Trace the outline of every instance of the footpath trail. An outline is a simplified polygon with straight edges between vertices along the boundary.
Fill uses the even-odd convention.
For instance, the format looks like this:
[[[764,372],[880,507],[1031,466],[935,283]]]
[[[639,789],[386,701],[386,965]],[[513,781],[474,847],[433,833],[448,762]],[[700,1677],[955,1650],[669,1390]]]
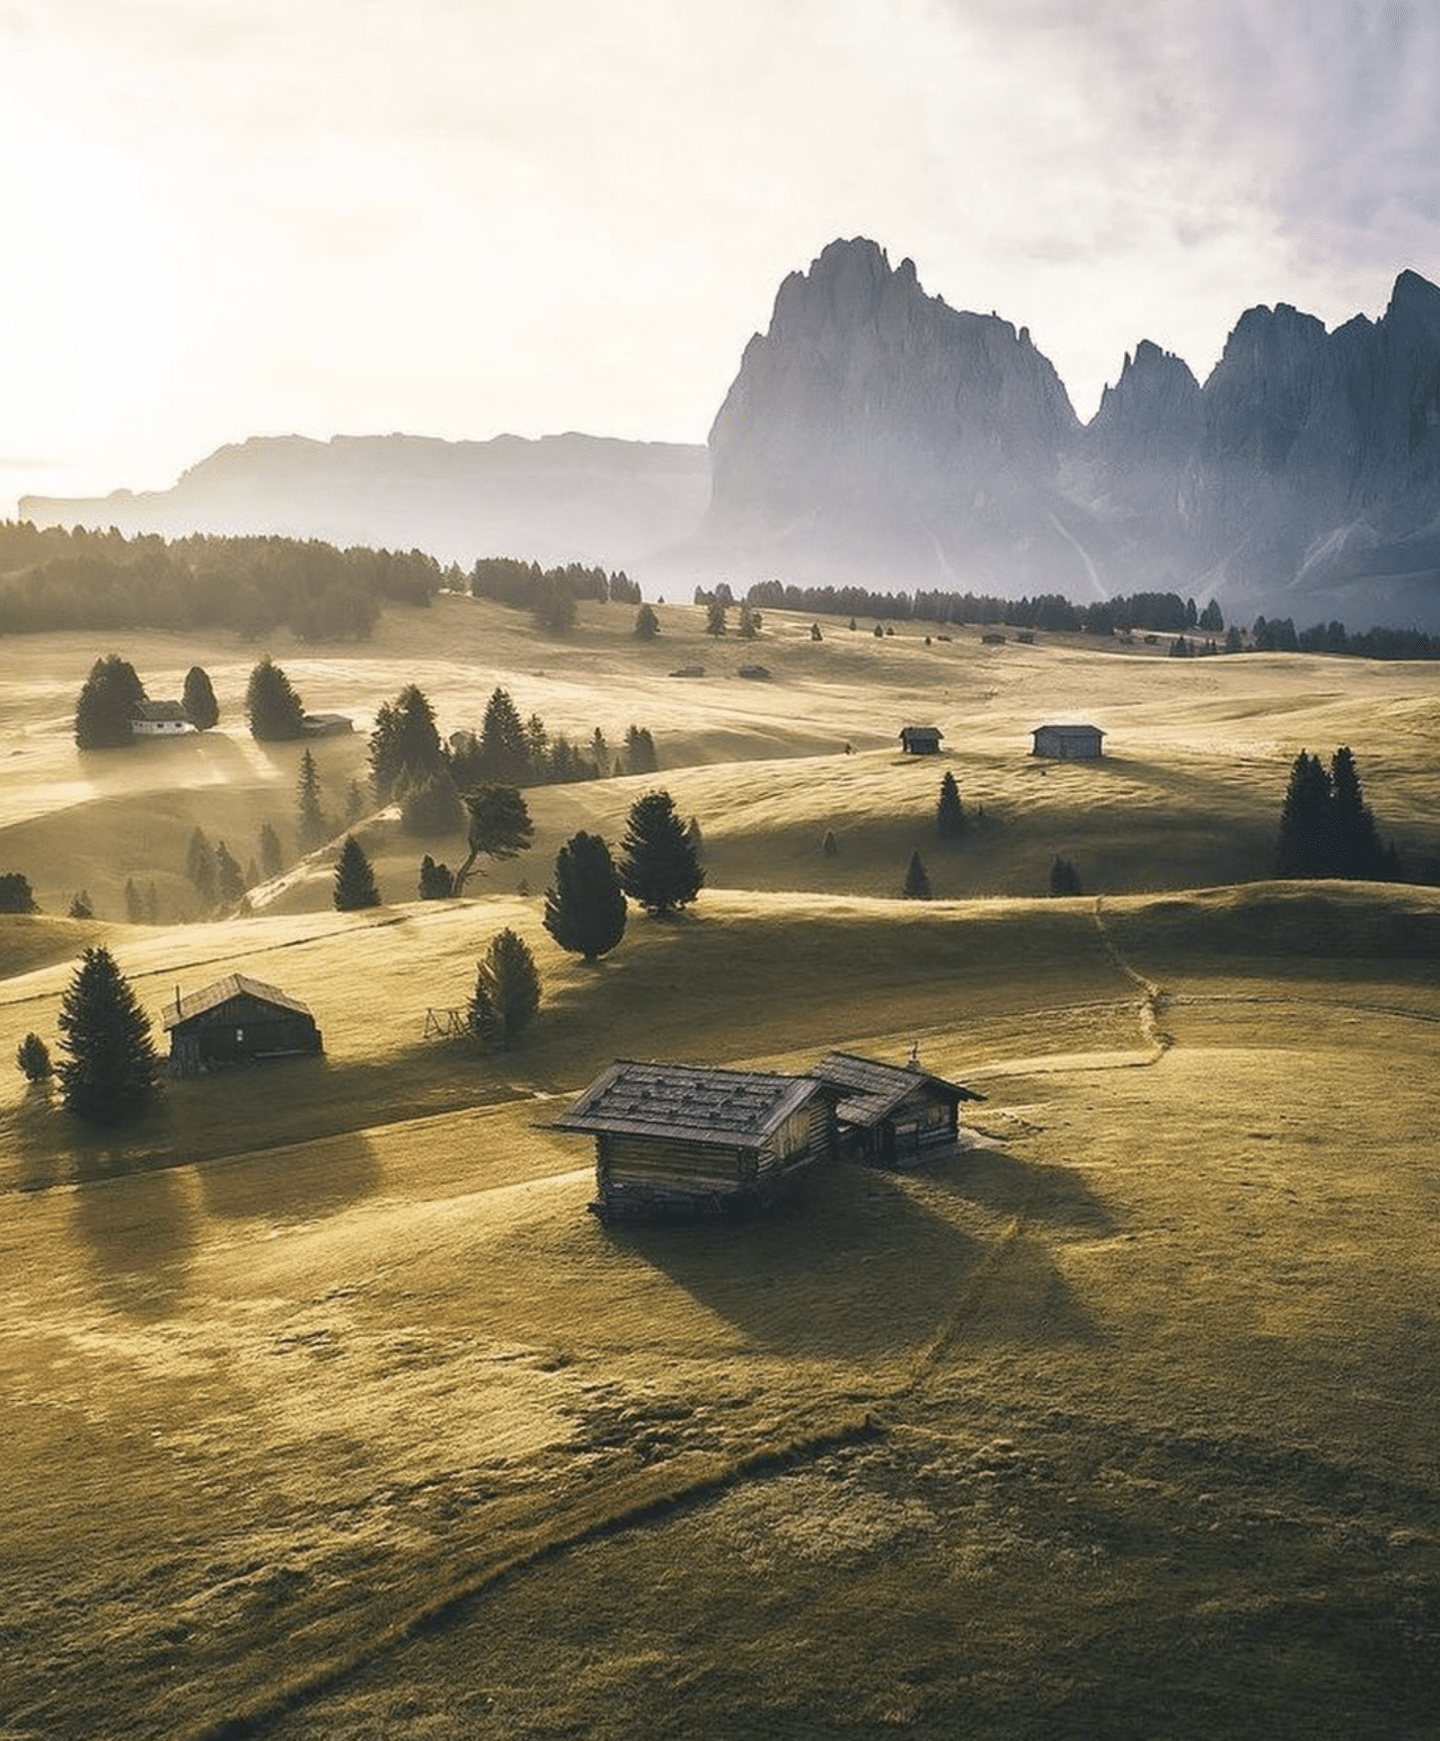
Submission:
[[[1139,1014],[1141,1033],[1154,1054],[1149,1062],[1157,1062],[1174,1043],[1173,1037],[1159,1023],[1169,997],[1162,986],[1139,972],[1123,955],[1106,923],[1104,911],[1104,896],[1097,895],[1094,908],[1094,922],[1102,945],[1118,972],[1133,982],[1142,992]]]

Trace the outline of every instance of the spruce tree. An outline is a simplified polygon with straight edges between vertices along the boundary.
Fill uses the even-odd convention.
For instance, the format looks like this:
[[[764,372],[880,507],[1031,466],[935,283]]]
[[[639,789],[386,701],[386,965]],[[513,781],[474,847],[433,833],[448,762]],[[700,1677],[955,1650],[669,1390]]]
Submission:
[[[907,871],[902,894],[907,899],[930,900],[932,893],[928,874],[918,849],[913,852]]]
[[[39,909],[28,877],[22,872],[7,872],[0,875],[0,913],[25,914],[39,913]]]
[[[961,838],[965,831],[966,822],[961,797],[953,773],[947,770],[942,778],[937,806],[937,835],[942,842],[952,842]]]
[[[1325,876],[1334,859],[1332,790],[1331,779],[1320,760],[1302,749],[1295,760],[1282,806],[1276,864],[1278,876],[1289,878]]]
[[[380,905],[381,899],[370,863],[359,843],[353,835],[346,835],[336,864],[333,891],[333,903],[336,910],[343,911],[359,910]]]
[[[429,853],[422,857],[419,874],[418,891],[421,899],[449,899],[454,893],[454,875],[444,863],[435,861]]]
[[[49,1050],[43,1039],[32,1031],[27,1033],[17,1048],[16,1059],[17,1067],[29,1083],[47,1082],[55,1073]]]
[[[192,724],[200,731],[211,729],[218,723],[219,709],[210,678],[203,668],[194,665],[186,674],[182,694],[182,704]]]
[[[476,987],[467,1011],[472,1033],[487,1047],[506,1048],[529,1024],[539,1007],[541,992],[539,976],[529,946],[509,927],[495,936],[486,954],[477,965]]]
[[[215,895],[219,904],[226,907],[232,906],[239,902],[245,891],[245,882],[241,867],[222,840],[215,847]]]
[[[281,668],[266,655],[252,670],[247,687],[246,705],[252,736],[259,741],[289,741],[303,736],[304,707],[301,700]]]
[[[600,836],[580,830],[559,850],[555,862],[554,884],[546,892],[543,926],[560,946],[590,962],[610,952],[624,935],[627,914],[626,899],[607,844]]]
[[[1080,877],[1072,861],[1057,854],[1052,863],[1049,874],[1049,892],[1053,897],[1076,896],[1083,892]]]
[[[1371,810],[1364,802],[1363,791],[1352,753],[1348,746],[1342,746],[1334,752],[1331,763],[1331,785],[1333,812],[1334,875],[1349,878],[1383,880],[1384,854]]]
[[[637,611],[634,628],[635,637],[649,641],[659,634],[660,628],[658,617],[650,603],[642,602]]]
[[[119,1124],[143,1112],[155,1097],[161,1081],[161,1061],[151,1041],[151,1022],[108,951],[102,946],[87,948],[62,1001],[58,1022],[61,1033],[60,1048],[67,1056],[58,1067],[64,1103],[69,1112],[87,1122],[105,1126]]]
[[[703,885],[704,876],[695,847],[677,814],[670,794],[662,790],[644,794],[630,809],[619,869],[622,890],[653,916],[664,916],[693,902]]]
[[[519,784],[531,776],[529,748],[525,729],[511,696],[503,687],[497,687],[490,696],[483,719],[478,748],[478,767],[483,779],[500,784]]]
[[[283,868],[283,857],[280,839],[273,825],[268,822],[261,825],[258,838],[260,867],[263,875],[268,879],[278,876]]]
[[[215,852],[201,828],[197,826],[192,831],[187,854],[187,876],[199,894],[206,908],[214,904],[217,894],[217,864]]]
[[[307,748],[302,755],[297,783],[297,837],[301,853],[313,851],[324,842],[329,832],[322,807],[318,769],[311,751]]]
[[[401,690],[394,703],[381,704],[368,749],[372,782],[377,802],[386,805],[405,790],[431,778],[445,767],[446,759],[429,699],[414,683]]]
[[[77,699],[74,728],[75,743],[82,749],[121,747],[131,744],[133,736],[133,711],[136,704],[147,699],[145,690],[132,665],[113,653],[96,661]]]

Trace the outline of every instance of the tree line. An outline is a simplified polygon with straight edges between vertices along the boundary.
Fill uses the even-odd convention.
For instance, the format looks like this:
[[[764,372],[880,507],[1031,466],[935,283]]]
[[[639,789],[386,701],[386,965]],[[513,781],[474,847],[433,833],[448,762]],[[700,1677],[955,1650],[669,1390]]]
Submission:
[[[608,573],[601,567],[574,563],[542,569],[538,563],[507,557],[493,557],[476,560],[467,583],[471,595],[530,611],[539,626],[556,633],[565,633],[575,625],[578,604],[581,600],[641,604],[641,588],[622,571]]]

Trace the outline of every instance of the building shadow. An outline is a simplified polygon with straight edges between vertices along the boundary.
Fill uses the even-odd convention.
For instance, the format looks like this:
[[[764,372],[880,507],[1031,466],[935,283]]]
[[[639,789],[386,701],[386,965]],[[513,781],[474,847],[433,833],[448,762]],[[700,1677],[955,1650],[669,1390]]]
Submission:
[[[1003,1216],[1025,1215],[1030,1222],[1073,1235],[1103,1237],[1116,1233],[1118,1224],[1110,1206],[1093,1192],[1081,1177],[1067,1167],[1032,1163],[1008,1153],[984,1147],[960,1147],[919,1169],[919,1175],[961,1198]]]
[[[134,1170],[134,1161],[121,1152],[109,1151],[109,1173],[104,1172],[104,1153],[98,1150],[87,1157],[89,1176],[75,1192],[72,1225],[78,1243],[85,1248],[101,1296],[115,1309],[135,1318],[154,1321],[176,1311],[185,1293],[191,1252],[197,1239],[196,1219],[184,1176],[172,1169]]]
[[[361,1135],[318,1138],[305,1144],[197,1164],[195,1169],[206,1213],[227,1219],[266,1219],[289,1223],[312,1220],[334,1214],[372,1194],[378,1187],[382,1173],[371,1143]]]

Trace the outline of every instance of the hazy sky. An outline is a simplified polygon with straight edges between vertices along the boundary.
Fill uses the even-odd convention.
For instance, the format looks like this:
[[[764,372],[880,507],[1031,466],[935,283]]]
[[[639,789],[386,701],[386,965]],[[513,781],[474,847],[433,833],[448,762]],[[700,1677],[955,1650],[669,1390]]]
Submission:
[[[162,487],[219,444],[262,433],[425,433],[455,438],[565,431],[702,442],[752,332],[766,327],[778,282],[837,236],[870,235],[950,303],[1027,324],[1085,418],[1141,337],[1181,353],[1203,380],[1244,307],[1287,300],[1334,325],[1357,311],[1378,316],[1402,267],[1440,280],[1440,7],[1427,0],[670,0],[0,0],[0,170],[7,240],[0,269],[0,514],[24,491]]]

